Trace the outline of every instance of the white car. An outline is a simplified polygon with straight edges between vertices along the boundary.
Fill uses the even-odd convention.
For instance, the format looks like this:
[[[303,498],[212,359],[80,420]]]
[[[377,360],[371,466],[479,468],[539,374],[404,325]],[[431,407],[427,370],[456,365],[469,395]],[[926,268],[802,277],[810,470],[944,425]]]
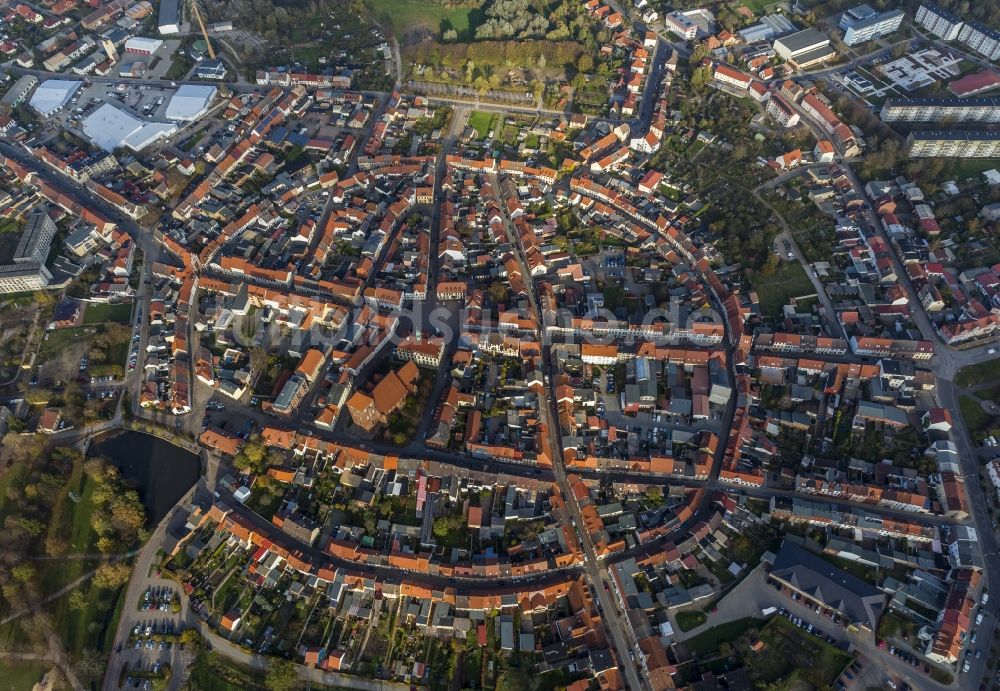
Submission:
[[[996,353],[997,352],[996,348],[990,348],[986,350],[987,354],[992,355]]]

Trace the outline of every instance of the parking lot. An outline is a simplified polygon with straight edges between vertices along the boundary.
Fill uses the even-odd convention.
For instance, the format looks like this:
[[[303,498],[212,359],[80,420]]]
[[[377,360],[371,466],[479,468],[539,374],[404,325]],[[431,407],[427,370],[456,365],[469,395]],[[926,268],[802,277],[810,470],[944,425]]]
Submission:
[[[151,689],[156,678],[169,676],[173,670],[182,670],[181,651],[177,636],[184,627],[180,613],[180,602],[179,595],[172,585],[149,585],[144,593],[133,616],[127,617],[126,625],[130,628],[126,642],[116,650],[124,663],[119,676],[120,689]]]
[[[168,87],[124,82],[114,85],[103,82],[86,84],[76,92],[64,110],[53,116],[80,136],[84,136],[79,130],[80,123],[91,113],[106,102],[110,103],[134,116],[146,119],[163,121],[167,104],[175,89]]]

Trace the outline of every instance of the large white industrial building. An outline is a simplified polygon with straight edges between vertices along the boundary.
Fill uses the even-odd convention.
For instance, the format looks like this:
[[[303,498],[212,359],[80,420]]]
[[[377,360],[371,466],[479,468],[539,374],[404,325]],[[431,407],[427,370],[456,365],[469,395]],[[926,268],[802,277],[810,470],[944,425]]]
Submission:
[[[206,85],[191,85],[187,84],[179,87],[175,93],[171,96],[164,113],[166,119],[172,121],[191,121],[199,118],[207,112],[217,91],[216,86]]]
[[[138,152],[151,144],[176,132],[177,128],[173,123],[145,122],[139,118],[108,103],[105,103],[83,120],[81,127],[84,133],[95,145],[108,152],[123,147]]]
[[[70,80],[49,79],[41,83],[32,95],[29,101],[29,106],[44,117],[48,117],[56,113],[65,106],[80,87],[83,82]]]

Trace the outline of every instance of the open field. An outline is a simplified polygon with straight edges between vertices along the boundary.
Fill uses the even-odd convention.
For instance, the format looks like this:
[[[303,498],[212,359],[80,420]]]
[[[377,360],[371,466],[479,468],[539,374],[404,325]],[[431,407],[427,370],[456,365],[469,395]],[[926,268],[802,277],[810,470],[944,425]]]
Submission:
[[[682,611],[677,613],[675,617],[679,628],[683,631],[689,631],[703,624],[707,619],[707,615],[701,611],[695,610],[693,611]]]
[[[683,643],[694,654],[703,656],[713,654],[723,642],[730,642],[749,629],[760,625],[763,620],[751,618],[744,618],[717,625]]]
[[[189,682],[191,688],[200,691],[264,691],[263,680],[258,674],[229,662],[212,652],[202,652],[198,656],[191,668]]]
[[[0,691],[30,691],[36,683],[40,681],[45,673],[52,669],[51,665],[42,662],[28,661],[15,661],[1,660],[0,668]]]
[[[966,367],[959,371],[954,380],[955,384],[963,388],[968,388],[987,383],[996,381],[1000,374],[1000,358],[998,358]]]
[[[116,322],[126,324],[130,322],[132,311],[132,303],[126,303],[120,304],[90,303],[85,309],[83,322],[85,325],[96,324],[103,324],[109,322]]]
[[[438,35],[448,28],[452,28],[463,38],[474,22],[472,15],[480,11],[479,6],[450,7],[432,0],[368,0],[368,4],[376,20],[401,35],[422,28],[433,32]]]
[[[798,628],[783,617],[774,616],[761,630],[760,639],[766,644],[762,652],[746,654],[744,659],[748,666],[751,677],[761,684],[776,683],[794,673],[817,688],[830,688],[836,678],[851,661],[851,656],[843,651]]]
[[[762,314],[767,317],[774,316],[780,316],[782,308],[790,298],[813,294],[815,290],[801,265],[797,262],[790,261],[781,263],[772,275],[766,276],[762,273],[756,273],[752,275],[751,282],[758,295]]]
[[[993,419],[982,409],[979,399],[971,396],[961,396],[959,400],[959,406],[964,420],[970,434],[977,441],[988,435],[988,431],[993,421]]]
[[[467,124],[477,132],[477,139],[484,140],[488,135],[491,130],[495,128],[495,124],[499,118],[498,114],[480,111],[475,111],[469,116]]]

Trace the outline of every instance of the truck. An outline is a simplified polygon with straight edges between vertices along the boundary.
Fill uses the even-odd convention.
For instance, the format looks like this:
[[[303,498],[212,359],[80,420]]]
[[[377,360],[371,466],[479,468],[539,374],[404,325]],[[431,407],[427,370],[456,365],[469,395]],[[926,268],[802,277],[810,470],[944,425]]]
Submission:
[[[776,607],[766,607],[761,610],[762,617],[766,617],[770,616],[778,611]]]

